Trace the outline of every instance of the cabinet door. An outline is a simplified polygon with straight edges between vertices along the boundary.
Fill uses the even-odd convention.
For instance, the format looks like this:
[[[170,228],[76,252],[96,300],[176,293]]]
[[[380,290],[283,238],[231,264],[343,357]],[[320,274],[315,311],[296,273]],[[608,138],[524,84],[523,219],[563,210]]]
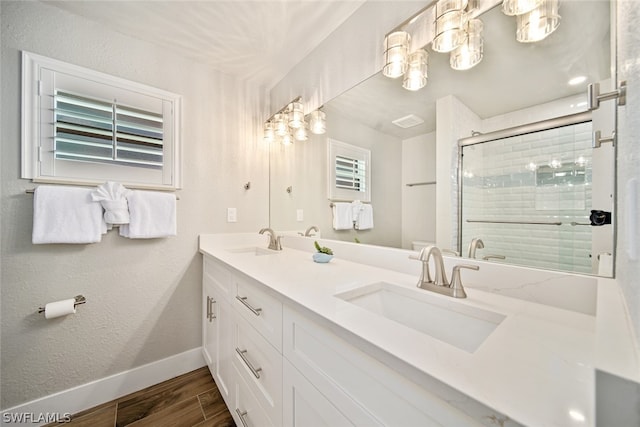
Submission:
[[[203,355],[211,373],[215,377],[217,369],[217,357],[216,353],[217,343],[217,331],[218,325],[216,313],[217,309],[216,305],[218,302],[216,298],[214,286],[205,274],[203,277],[203,292],[202,299],[203,305],[202,310],[203,322],[202,326],[203,342]]]
[[[318,427],[329,427],[356,426],[347,418],[334,406],[292,365],[284,358],[283,367],[283,386],[285,399],[283,403],[283,427],[307,427],[311,426]]]
[[[216,350],[217,360],[217,370],[214,376],[220,392],[227,403],[230,402],[229,397],[234,388],[235,376],[232,364],[235,351],[233,347],[233,318],[234,314],[231,306],[226,300],[222,299],[216,302],[217,340],[217,346]]]

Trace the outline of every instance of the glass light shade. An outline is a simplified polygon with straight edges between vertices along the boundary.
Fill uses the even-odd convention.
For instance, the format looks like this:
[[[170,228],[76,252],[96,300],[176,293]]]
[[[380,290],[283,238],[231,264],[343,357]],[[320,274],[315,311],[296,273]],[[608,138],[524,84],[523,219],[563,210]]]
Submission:
[[[324,134],[326,131],[326,115],[323,111],[315,110],[310,115],[310,121],[309,123],[311,132],[314,134]]]
[[[384,54],[385,64],[383,68],[383,74],[388,77],[393,78],[397,78],[404,74],[407,68],[408,53],[410,41],[410,34],[404,31],[397,31],[390,34],[385,37],[385,50]]]
[[[274,116],[274,124],[275,134],[279,136],[283,136],[289,132],[287,121],[287,115],[283,113],[279,113]]]
[[[288,124],[290,128],[297,129],[304,124],[304,116],[302,103],[293,101],[288,107]]]
[[[466,26],[466,37],[463,43],[451,52],[450,59],[450,66],[456,70],[466,70],[471,68],[478,64],[483,59],[483,40],[481,34],[483,27],[482,21],[478,19],[470,19]]]
[[[521,15],[529,12],[541,5],[542,0],[504,0],[502,4],[502,10],[504,14],[510,16]]]
[[[306,141],[308,138],[308,134],[306,124],[294,130],[294,138],[299,141]]]
[[[451,51],[461,44],[464,40],[465,35],[464,26],[466,22],[466,16],[464,10],[468,2],[467,0],[439,0],[436,4],[435,8],[436,12],[435,27],[434,32],[435,36],[432,42],[432,49],[437,52],[447,53]]]
[[[541,41],[555,31],[559,25],[561,16],[558,14],[559,4],[558,0],[542,0],[540,6],[528,13],[516,16],[517,29],[516,32],[516,38],[519,42],[526,43]]]
[[[264,126],[264,141],[267,142],[273,142],[275,135],[273,122],[266,122]]]
[[[424,87],[427,83],[427,67],[428,53],[423,49],[419,49],[419,50],[411,54],[409,58],[409,64],[403,80],[403,87],[406,89],[415,91]]]
[[[283,145],[290,145],[293,143],[293,139],[292,135],[288,132],[284,135],[283,134],[281,141]]]

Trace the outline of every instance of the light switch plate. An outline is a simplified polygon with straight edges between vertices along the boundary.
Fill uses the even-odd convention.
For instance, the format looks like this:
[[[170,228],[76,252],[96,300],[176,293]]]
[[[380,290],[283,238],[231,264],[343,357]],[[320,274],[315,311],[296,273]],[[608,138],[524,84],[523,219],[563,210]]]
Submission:
[[[235,208],[227,208],[227,222],[231,223],[233,222],[237,222],[237,209]]]
[[[304,221],[304,218],[303,209],[297,209],[296,214],[296,218],[298,222],[300,222]]]

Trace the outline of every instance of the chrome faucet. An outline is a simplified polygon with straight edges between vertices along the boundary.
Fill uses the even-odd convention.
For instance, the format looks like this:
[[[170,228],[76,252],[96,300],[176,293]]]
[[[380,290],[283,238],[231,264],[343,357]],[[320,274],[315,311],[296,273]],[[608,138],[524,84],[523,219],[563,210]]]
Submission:
[[[466,298],[466,293],[464,290],[460,274],[460,269],[464,268],[476,270],[480,268],[475,265],[457,265],[453,267],[451,284],[447,281],[444,264],[441,251],[435,246],[428,246],[421,250],[418,257],[411,256],[410,258],[422,261],[422,270],[420,278],[417,284],[419,288],[435,292],[457,298]],[[434,260],[435,270],[435,277],[432,279],[429,268],[429,262],[432,256]]]
[[[483,249],[484,245],[483,241],[479,238],[473,238],[470,243],[468,257],[474,259],[476,256],[476,250],[479,249]]]
[[[269,242],[268,249],[277,250],[282,250],[281,241],[281,236],[277,236],[273,230],[269,228],[262,228],[259,232],[259,234],[264,234],[265,232],[269,233]]]
[[[304,236],[308,237],[313,236],[315,236],[315,234],[312,235],[311,232],[312,231],[319,232],[318,226],[312,225],[305,231]]]

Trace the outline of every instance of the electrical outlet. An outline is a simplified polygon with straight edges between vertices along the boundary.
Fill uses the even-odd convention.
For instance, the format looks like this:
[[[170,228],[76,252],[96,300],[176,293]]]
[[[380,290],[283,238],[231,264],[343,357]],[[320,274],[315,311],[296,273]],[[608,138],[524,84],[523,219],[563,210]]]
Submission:
[[[227,208],[227,222],[231,223],[236,222],[237,222],[237,209],[235,208]]]
[[[297,209],[296,214],[296,218],[298,222],[300,222],[304,221],[304,218],[303,209]]]

